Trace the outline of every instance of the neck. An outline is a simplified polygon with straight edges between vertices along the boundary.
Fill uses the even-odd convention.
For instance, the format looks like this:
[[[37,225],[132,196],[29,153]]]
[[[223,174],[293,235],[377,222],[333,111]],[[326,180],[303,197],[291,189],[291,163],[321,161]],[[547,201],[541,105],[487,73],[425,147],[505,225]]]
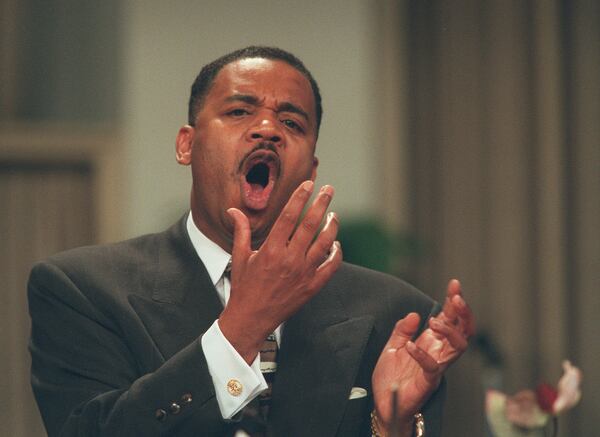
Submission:
[[[222,233],[214,230],[216,227],[209,225],[192,207],[191,212],[193,221],[195,225],[202,234],[207,238],[219,246],[225,251],[230,254],[232,253],[233,243],[233,233],[225,235]]]

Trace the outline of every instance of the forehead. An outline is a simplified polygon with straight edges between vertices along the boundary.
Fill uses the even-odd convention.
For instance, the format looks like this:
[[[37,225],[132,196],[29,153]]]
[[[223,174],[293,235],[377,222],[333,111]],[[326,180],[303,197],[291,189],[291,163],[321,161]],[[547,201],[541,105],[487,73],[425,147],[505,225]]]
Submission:
[[[232,95],[237,94],[253,95],[260,99],[273,100],[277,103],[288,102],[297,105],[310,115],[311,119],[315,121],[315,101],[310,83],[306,77],[292,66],[283,61],[260,58],[247,58],[232,62],[221,69],[217,75],[207,96],[206,103],[210,100],[223,100]]]

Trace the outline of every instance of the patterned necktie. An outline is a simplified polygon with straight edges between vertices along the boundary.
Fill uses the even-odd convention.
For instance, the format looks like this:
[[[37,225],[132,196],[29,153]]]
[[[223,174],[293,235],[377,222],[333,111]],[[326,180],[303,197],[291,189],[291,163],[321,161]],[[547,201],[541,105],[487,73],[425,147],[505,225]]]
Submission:
[[[277,368],[277,361],[276,363],[278,347],[275,335],[271,333],[263,343],[260,353],[260,369],[269,387],[258,396],[261,416],[266,420],[267,419],[271,401],[272,386]]]

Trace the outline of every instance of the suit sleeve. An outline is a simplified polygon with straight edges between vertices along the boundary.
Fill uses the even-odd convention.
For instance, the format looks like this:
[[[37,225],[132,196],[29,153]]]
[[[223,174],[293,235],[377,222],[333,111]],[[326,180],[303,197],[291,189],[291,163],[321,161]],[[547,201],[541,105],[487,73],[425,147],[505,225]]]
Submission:
[[[157,362],[155,371],[145,372],[140,368],[139,361],[119,331],[117,322],[108,315],[100,312],[61,269],[52,264],[44,263],[33,267],[28,286],[29,309],[32,321],[30,348],[32,358],[31,381],[33,390],[49,436],[156,436],[221,435],[225,433],[227,425],[221,418],[212,382],[199,340],[194,341],[167,361]]]

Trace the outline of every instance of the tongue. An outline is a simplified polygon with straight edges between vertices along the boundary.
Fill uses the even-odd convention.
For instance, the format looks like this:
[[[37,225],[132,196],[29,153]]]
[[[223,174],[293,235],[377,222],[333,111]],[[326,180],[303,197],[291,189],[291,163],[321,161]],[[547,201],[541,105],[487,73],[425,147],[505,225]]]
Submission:
[[[242,186],[243,199],[246,207],[253,210],[261,210],[266,208],[273,186],[273,182],[271,181],[264,187],[258,183],[250,183],[243,179]]]
[[[254,196],[260,196],[264,190],[265,188],[262,184],[258,183],[248,183],[249,187],[250,187],[250,191],[249,195]]]

